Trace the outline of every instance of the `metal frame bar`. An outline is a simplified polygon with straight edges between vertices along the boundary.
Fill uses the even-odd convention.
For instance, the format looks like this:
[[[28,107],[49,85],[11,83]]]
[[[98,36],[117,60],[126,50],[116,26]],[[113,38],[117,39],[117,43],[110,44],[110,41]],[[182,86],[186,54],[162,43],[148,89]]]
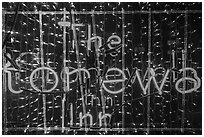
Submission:
[[[125,20],[124,9],[122,9],[122,70],[124,73],[125,69],[125,26],[124,28],[125,24]],[[122,129],[126,128],[125,127],[125,124],[124,126],[125,122],[125,117],[124,112],[125,114],[125,108],[123,104],[122,109],[122,121],[123,125],[122,123]],[[124,95],[125,89],[124,90],[122,93],[122,104],[126,103],[125,102],[125,98],[124,97],[125,93]],[[122,82],[122,88],[124,88],[125,88],[125,84],[126,83]]]
[[[13,131],[26,130],[24,129],[31,131],[43,131],[44,129],[40,127],[33,127],[25,128],[21,128],[15,127],[17,128],[6,128],[6,131],[11,131],[15,130]],[[107,128],[106,130],[108,131],[124,131],[122,130],[127,131],[145,131],[148,129],[144,128],[124,128],[126,129],[118,128]],[[179,128],[149,128],[150,131],[181,131],[181,129]],[[65,130],[68,131],[85,131],[85,128],[71,129],[69,127],[65,127]],[[62,130],[62,128],[60,127],[49,127],[49,130],[53,131]],[[101,131],[105,131],[105,130],[104,128],[96,129],[89,128],[88,131],[96,131],[100,132]],[[185,130],[201,131],[202,131],[202,128],[185,128]]]
[[[2,133],[5,135],[6,134],[7,120],[7,114],[6,116],[7,112],[7,106],[6,108],[7,104],[7,97],[6,99],[7,95],[7,84],[6,75],[5,71],[2,71],[2,80],[3,78],[2,84],[5,86],[2,86],[2,103],[4,106],[2,107],[2,111],[4,111],[2,117],[3,117],[2,121],[4,125],[2,125],[2,129],[3,129]],[[3,11],[2,16],[2,20],[3,24],[2,26],[2,30],[5,29],[5,15],[3,10],[2,13]],[[2,54],[2,64],[4,67],[6,63],[6,58]],[[4,46],[3,50],[2,48],[2,53],[3,54],[7,51],[6,50],[6,46]],[[2,38],[3,38],[5,38],[4,37],[2,33]],[[3,40],[4,39],[2,39],[2,44],[3,42]]]
[[[97,75],[97,84],[98,82],[97,87],[98,92],[102,93],[101,94],[101,98],[102,112],[103,116],[106,112],[104,111],[106,111],[105,107],[106,103],[105,105],[104,94],[103,90],[101,86],[102,79],[101,81],[100,67],[99,52],[99,45],[97,45],[96,41],[98,40],[95,40],[94,45],[95,47],[96,59]],[[92,18],[93,34],[94,38],[97,34],[96,33],[96,31],[95,18],[94,9],[92,12],[91,18]],[[104,128],[105,130],[107,126],[107,122],[105,117],[104,122]]]
[[[185,13],[183,14],[188,13],[202,13],[202,10],[175,10],[177,11],[173,10],[152,10],[151,12],[149,11],[124,11],[124,14],[149,14],[149,13],[153,14],[170,13]],[[123,14],[123,12],[121,11],[73,11],[72,14],[99,14],[99,15],[102,14]],[[68,12],[67,10],[66,13],[63,11],[19,11],[18,14],[41,14],[39,13],[44,14],[70,14],[69,10]],[[4,13],[7,14],[15,14],[15,12],[13,11],[5,11],[4,9]]]
[[[74,45],[76,49],[76,53],[77,63],[79,78],[79,88],[81,89],[79,89],[81,93],[82,100],[82,104],[83,114],[84,116],[86,113],[86,106],[84,97],[85,97],[84,95],[82,83],[81,70],[80,72],[81,64],[81,63],[79,55],[79,46],[77,40],[77,36],[76,27],[75,18],[73,12],[74,12],[72,9],[71,14],[72,12],[72,17],[73,33]],[[87,130],[87,117],[85,117],[84,119],[85,123],[84,121],[85,125],[85,130]]]
[[[149,9],[148,22],[148,54],[147,52],[148,56],[148,78],[149,80],[151,76],[150,72],[151,64],[151,9]],[[150,96],[148,96],[147,99],[147,134],[149,134],[150,128]],[[150,83],[148,86],[148,90],[147,95],[148,95],[152,94],[150,92],[151,88],[150,90]]]
[[[66,26],[63,26],[63,65],[65,69],[66,65],[66,54],[67,56],[66,49]],[[65,105],[66,97],[66,93],[63,94],[62,105],[62,124],[61,122],[62,126],[62,133],[64,132],[65,124]],[[66,8],[64,8],[63,21],[66,22]],[[64,82],[63,86],[64,86],[63,89],[64,87],[64,92],[66,92],[66,82]],[[64,81],[65,81],[65,76],[66,76],[64,72]],[[68,82],[67,84],[69,84]],[[69,89],[68,90],[69,92]]]
[[[42,25],[43,27],[42,23],[43,25],[42,20],[42,14],[40,11],[39,16],[40,34],[40,50],[41,62],[41,66],[44,67],[44,53],[43,49],[44,51],[43,44],[43,36]],[[46,122],[47,122],[46,117],[46,96],[47,95],[43,94],[43,113],[44,117],[43,115],[44,129],[44,133],[48,132],[47,131],[47,127]],[[42,70],[42,92],[43,92],[45,84],[45,79],[44,79],[45,77],[44,70]]]
[[[186,11],[185,16],[185,20],[184,35],[184,50],[182,50],[182,68],[186,68],[187,64],[186,66],[187,62],[187,58],[188,44],[188,29],[187,31],[188,27],[188,15]],[[186,98],[185,95],[185,91],[182,95],[182,111],[183,109],[181,120],[181,131],[184,132],[185,122],[185,105],[186,107],[185,102]],[[186,89],[186,82],[184,78],[186,77],[186,73],[184,70],[183,75],[183,80],[182,78],[183,86],[183,91],[187,90]]]

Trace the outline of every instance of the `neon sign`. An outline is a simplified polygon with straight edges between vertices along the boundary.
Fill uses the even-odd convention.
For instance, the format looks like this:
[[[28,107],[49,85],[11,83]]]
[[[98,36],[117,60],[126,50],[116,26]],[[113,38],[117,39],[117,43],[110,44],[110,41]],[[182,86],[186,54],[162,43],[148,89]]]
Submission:
[[[143,94],[147,94],[147,90],[152,80],[155,86],[155,87],[160,95],[162,94],[162,90],[165,83],[170,72],[168,68],[165,72],[162,80],[158,81],[157,81],[155,77],[160,74],[155,72],[159,69],[165,70],[164,68],[160,67],[155,69],[149,68],[151,69],[146,70],[146,74],[150,72],[150,77],[147,82],[145,86],[144,83],[144,77],[143,80],[138,70],[136,70],[135,74],[131,80],[132,85],[136,80],[137,79],[141,88],[143,92]],[[197,90],[201,85],[201,81],[197,74],[196,70],[192,68],[187,67],[179,70],[180,73],[184,71],[192,71],[193,73],[194,78],[189,77],[185,77],[181,78],[177,81],[176,82],[175,86],[176,90],[180,93],[190,93]],[[125,89],[125,87],[122,87],[116,91],[111,89],[108,85],[113,84],[118,84],[127,80],[125,73],[120,69],[118,68],[109,68],[105,74],[105,78],[102,82],[102,86],[105,91],[111,94],[117,94],[123,92]],[[49,75],[53,75],[54,79],[54,84],[52,88],[43,91],[46,92],[51,92],[57,87],[59,80],[57,73],[52,69],[48,67],[39,67],[41,68],[36,68],[31,74],[29,79],[30,81],[31,86],[35,91],[40,92],[41,90],[34,84],[37,78],[39,78],[39,71],[46,71],[47,73],[47,77],[49,77]],[[86,68],[74,69],[73,71],[69,71],[67,67],[66,67],[62,70],[64,71],[66,75],[66,79],[67,87],[69,90],[68,86],[70,82],[70,78],[69,80],[70,75],[72,75],[76,73],[77,75],[76,79],[71,82],[75,82],[78,76],[78,71],[84,72],[86,76],[85,79],[90,79],[90,75],[89,70],[85,69]],[[8,74],[8,84],[9,90],[13,93],[17,94],[22,92],[24,91],[20,90],[17,91],[13,89],[11,83],[12,83],[11,72],[14,71],[18,71],[14,68],[10,67],[12,65],[8,62],[4,67],[4,71]],[[193,82],[194,86],[190,89],[183,91],[179,88],[179,84],[183,82],[184,80]],[[126,70],[128,73],[129,74],[129,70]],[[114,75],[109,73],[113,73],[114,71]],[[61,80],[62,78],[62,72],[61,74]],[[158,83],[162,83],[159,86]],[[120,77],[121,78],[116,78],[116,77]]]

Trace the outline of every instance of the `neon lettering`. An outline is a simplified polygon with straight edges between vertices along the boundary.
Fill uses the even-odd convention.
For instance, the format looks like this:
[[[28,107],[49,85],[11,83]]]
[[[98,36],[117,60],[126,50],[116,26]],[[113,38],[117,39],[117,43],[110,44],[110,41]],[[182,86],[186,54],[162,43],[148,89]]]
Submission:
[[[140,86],[144,94],[146,94],[148,88],[151,83],[152,79],[156,89],[158,90],[159,94],[162,94],[162,90],[170,72],[170,70],[166,70],[162,67],[158,67],[154,69],[150,68],[146,70],[145,74],[142,79],[140,75],[139,70],[137,70],[131,80],[132,85],[133,84],[137,78]],[[121,69],[117,68],[109,68],[105,75],[105,79],[102,84],[103,89],[109,93],[113,94],[117,94],[123,91],[124,91],[125,87],[121,87],[120,89],[115,90],[111,90],[112,86],[117,84],[123,82],[127,80],[126,75],[130,78],[130,72],[128,68],[125,69],[125,74]],[[193,73],[194,78],[189,77],[185,77],[180,79],[176,81],[175,86],[176,90],[181,93],[190,93],[197,90],[201,85],[201,81],[197,74],[196,70],[192,68],[188,67],[186,68],[180,69],[179,72],[190,71],[194,72]],[[23,78],[25,79],[24,81],[21,77],[21,82],[30,83],[32,88],[39,92],[40,90],[34,83],[38,80],[41,75],[39,70],[47,70],[46,77],[46,82],[50,84],[53,84],[53,87],[47,90],[44,91],[46,92],[50,92],[55,89],[58,83],[58,77],[55,71],[48,67],[42,67],[34,70],[29,77]],[[88,70],[84,68],[76,69],[72,67],[65,67],[60,74],[60,78],[65,82],[67,83],[67,88],[69,88],[69,84],[77,81],[78,77],[78,72],[81,71],[83,76],[83,82],[85,83],[87,78],[91,78],[90,71],[96,71],[93,73],[97,73],[97,69],[95,68],[89,68]],[[21,76],[19,72],[15,68],[11,67],[10,61],[9,63],[8,61],[4,67],[4,72],[7,73],[8,79],[8,87],[11,92],[17,94],[22,92],[22,90],[17,90],[17,91],[12,88],[12,73],[10,72],[14,71],[16,76],[15,80],[17,81],[19,80]],[[193,87],[190,89],[183,91],[185,89],[180,89],[179,86],[183,81],[191,81],[192,84],[193,82]],[[39,61],[37,53],[33,55],[29,52],[25,52],[27,53],[23,53],[15,60],[17,61],[19,66],[21,65],[20,59],[21,61],[25,55],[31,55],[33,56],[38,63]],[[144,84],[145,79],[149,71],[150,75],[145,85]],[[76,74],[75,79],[70,81],[70,76],[74,74]],[[156,78],[158,76],[163,76],[162,80],[157,81]],[[19,71],[24,73],[28,70],[21,70]],[[51,73],[54,77],[54,81],[52,80],[53,76],[49,77]],[[64,73],[65,73],[66,78],[62,78]],[[116,36],[112,36],[111,39],[118,37]],[[11,58],[11,54],[8,54],[8,57]],[[73,69],[70,73],[69,69]],[[28,63],[24,61],[23,63]],[[113,42],[113,44],[117,44],[115,43]],[[119,39],[118,42],[120,42]]]
[[[48,90],[44,90],[43,92],[51,92],[52,91],[57,87],[58,83],[59,80],[57,75],[55,71],[50,68],[46,67],[41,67],[36,69],[31,73],[30,78],[30,83],[33,89],[34,89],[39,92],[41,92],[41,90],[37,87],[36,87],[34,83],[33,78],[36,72],[38,72],[40,70],[46,70],[51,71],[54,75],[55,79],[54,86]]]
[[[102,38],[100,36],[95,36],[89,39],[88,39],[87,44],[89,46],[87,48],[88,48],[88,50],[91,50],[91,42],[95,40],[95,42],[97,41],[97,44],[99,48],[102,46]],[[98,41],[97,40],[98,40]]]
[[[111,118],[111,114],[105,113],[107,114],[102,115],[102,112],[99,112],[99,127],[103,126],[102,125],[102,120],[106,118],[109,118],[110,121]]]
[[[153,69],[150,69],[150,73],[152,74],[152,78],[154,82],[156,88],[159,92],[160,96],[162,93],[162,89],[166,81],[167,77],[169,73],[169,70],[167,70],[165,75],[163,79],[162,80],[162,81],[159,88],[158,83],[156,80],[155,75],[156,75]]]
[[[150,68],[149,70],[151,75],[149,79],[148,80],[148,81],[145,86],[143,85],[144,81],[146,75],[148,70],[147,70],[143,79],[144,80],[142,80],[138,70],[136,70],[136,74],[134,75],[132,81],[130,82],[134,83],[136,79],[137,78],[141,88],[142,88],[143,93],[146,94],[147,89],[151,82],[152,79],[154,83],[156,88],[159,92],[159,94],[162,94],[162,89],[167,79],[167,77],[170,71],[168,69],[166,72],[164,77],[161,81],[160,87],[159,85],[158,87],[158,83],[155,77],[156,75],[155,71],[153,70],[155,69]]]
[[[108,45],[109,49],[111,49],[115,48],[110,45],[116,45],[121,43],[121,38],[120,37],[116,35],[113,35],[109,37],[107,41],[108,43],[110,40],[110,44],[109,42]],[[112,53],[109,54],[114,57],[117,56],[117,52],[116,54]]]
[[[179,70],[180,72],[189,70],[192,71],[195,79],[188,77],[184,77],[180,79],[176,82],[175,87],[177,91],[183,94],[188,93],[190,93],[197,90],[201,85],[201,81],[199,77],[198,78],[197,73],[195,69],[191,68],[187,68],[189,67],[185,68]],[[193,82],[194,83],[194,87],[190,89],[183,91],[179,88],[179,84],[185,80],[188,80]]]
[[[105,84],[110,83],[108,84],[115,83],[124,82],[126,79],[125,75],[123,71],[117,68],[112,68],[108,69],[108,71],[106,73],[106,78],[113,76],[111,77],[115,76],[113,75],[108,76],[107,74],[112,71],[117,71],[121,74],[122,78],[120,79],[108,80],[104,80],[102,84],[102,87],[108,92],[112,94],[117,94],[123,91],[124,91],[125,87],[123,87],[120,89],[116,91],[113,91],[107,88]],[[119,77],[119,74],[118,75]]]
[[[73,126],[73,104],[71,102],[70,106],[69,110],[70,108],[70,126]]]
[[[17,91],[13,89],[12,84],[12,75],[11,71],[19,71],[17,69],[13,68],[7,68],[11,66],[11,63],[9,62],[7,62],[4,67],[4,69],[3,69],[6,74],[7,72],[8,78],[8,83],[7,81],[8,85],[8,89],[13,93],[16,94],[18,94],[23,92],[23,90],[17,90]],[[11,58],[11,56],[12,55],[8,54],[8,57]]]
[[[89,123],[90,127],[93,125],[93,116],[92,115],[88,113],[82,116],[82,112],[79,113],[80,123],[80,127],[82,127],[83,121],[84,118],[89,117],[90,119],[90,125]]]

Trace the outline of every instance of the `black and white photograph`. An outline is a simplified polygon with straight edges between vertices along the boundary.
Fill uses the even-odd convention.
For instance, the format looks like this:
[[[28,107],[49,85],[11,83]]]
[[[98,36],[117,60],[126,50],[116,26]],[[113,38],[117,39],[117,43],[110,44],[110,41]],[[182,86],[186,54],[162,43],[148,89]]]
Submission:
[[[2,71],[2,135],[9,135],[202,135],[202,2],[157,2],[97,1],[75,2],[71,1],[55,2],[9,2],[2,2]]]

